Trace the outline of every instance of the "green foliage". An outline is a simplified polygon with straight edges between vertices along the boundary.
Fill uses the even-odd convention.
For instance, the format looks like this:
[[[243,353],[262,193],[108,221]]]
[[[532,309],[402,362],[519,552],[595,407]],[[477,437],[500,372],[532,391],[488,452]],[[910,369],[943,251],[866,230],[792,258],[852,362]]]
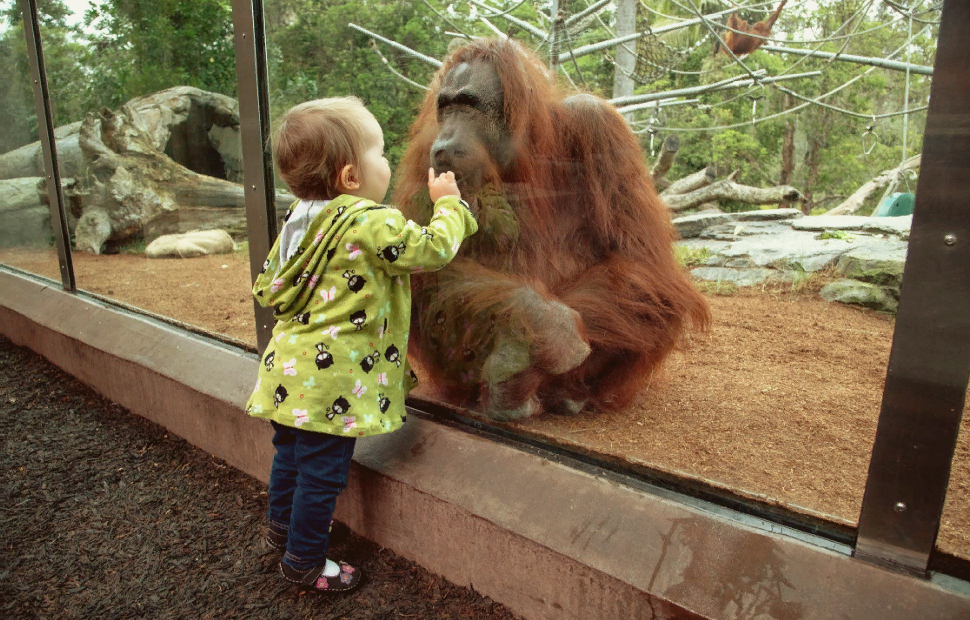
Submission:
[[[826,230],[815,237],[820,240],[833,239],[843,240],[847,242],[853,242],[857,237],[843,230]]]
[[[145,254],[147,244],[144,239],[138,239],[119,246],[118,250],[120,254],[135,255],[141,255]]]
[[[709,295],[728,296],[732,296],[738,292],[738,286],[733,282],[721,280],[715,281],[701,281],[697,283],[699,290],[704,293]]]
[[[709,248],[705,247],[690,247],[682,245],[675,245],[675,251],[676,259],[681,266],[686,268],[704,264],[713,254]]]
[[[876,120],[870,140],[875,142],[870,154],[863,154],[862,135],[871,120],[808,104],[796,113],[760,120],[805,103],[782,88],[811,99],[826,94],[825,103],[868,116],[904,109],[905,73],[761,50],[742,58],[750,70],[765,69],[769,75],[821,71],[821,76],[787,81],[771,86],[724,90],[699,95],[700,103],[664,109],[654,148],[675,128],[683,129],[679,156],[667,178],[676,179],[714,164],[720,177],[735,172],[738,183],[766,187],[785,182],[801,190],[813,214],[837,205],[864,182],[921,150],[925,112],[909,115],[906,146],[902,144],[904,116]],[[396,168],[406,147],[408,131],[426,92],[397,78],[389,68],[423,86],[429,83],[435,67],[381,42],[377,46],[387,63],[372,49],[371,38],[348,27],[351,22],[434,58],[444,58],[451,38],[446,31],[486,37],[495,34],[472,12],[471,5],[437,0],[372,1],[344,0],[265,0],[271,113],[273,120],[294,104],[313,98],[352,94],[361,97],[383,126],[391,165]],[[104,106],[115,107],[134,97],[177,85],[188,85],[234,96],[236,85],[230,0],[92,0],[81,27],[72,24],[69,11],[61,0],[37,0],[55,126],[67,125]],[[18,0],[0,0],[0,78],[6,87],[0,90],[0,153],[38,139],[31,78]],[[707,84],[748,73],[723,54],[714,54],[715,44],[701,25],[661,35],[664,44],[686,53],[656,82],[636,85],[636,93],[652,93]],[[866,34],[822,43],[820,50],[884,58],[901,46],[908,35],[908,23],[879,3],[849,29]],[[856,1],[836,0],[827,3],[787,4],[773,34],[797,39],[833,37],[860,6]],[[613,92],[615,47],[564,63],[560,82],[610,98]],[[615,27],[613,7],[571,28],[569,35],[572,48],[610,38]],[[895,59],[932,66],[937,28],[932,27]],[[512,10],[512,15],[548,31],[550,23],[538,17],[541,3],[498,0],[491,4]],[[490,22],[548,57],[549,43],[498,16]],[[930,77],[910,76],[909,107],[924,105],[929,96]],[[656,12],[692,18],[679,2],[649,2]],[[670,20],[641,8],[638,20],[655,28]],[[725,1],[694,2],[706,13],[729,7]],[[634,129],[643,129],[653,110],[634,113]],[[584,3],[559,3],[568,15],[584,9]],[[783,168],[782,153],[787,138],[794,155]],[[642,132],[640,141],[649,159],[650,135]],[[756,9],[740,12],[748,20],[764,16]],[[725,211],[749,209],[752,205],[724,204]]]
[[[85,25],[98,30],[90,38],[90,47],[83,60],[90,78],[84,91],[84,98],[93,104],[114,107],[132,98],[175,86],[191,86],[232,96],[236,93],[235,59],[230,2],[226,0],[194,0],[190,2],[175,0],[105,0],[85,12]]]

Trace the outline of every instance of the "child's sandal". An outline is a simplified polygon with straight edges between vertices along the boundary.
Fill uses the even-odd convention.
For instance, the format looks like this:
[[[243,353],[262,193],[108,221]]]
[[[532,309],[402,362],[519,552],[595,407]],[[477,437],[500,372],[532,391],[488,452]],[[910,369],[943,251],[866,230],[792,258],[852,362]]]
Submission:
[[[363,575],[361,570],[343,562],[337,562],[340,572],[335,576],[324,576],[325,562],[304,572],[300,572],[285,564],[281,561],[279,565],[280,573],[286,581],[314,591],[336,593],[351,591],[360,585]]]

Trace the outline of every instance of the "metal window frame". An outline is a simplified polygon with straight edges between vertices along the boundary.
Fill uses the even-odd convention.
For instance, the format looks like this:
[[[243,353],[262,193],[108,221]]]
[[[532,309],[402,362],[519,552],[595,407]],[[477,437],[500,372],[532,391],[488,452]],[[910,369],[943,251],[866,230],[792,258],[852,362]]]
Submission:
[[[253,282],[263,269],[263,263],[277,237],[277,225],[272,157],[267,142],[270,125],[263,2],[259,0],[231,0],[234,31],[238,98],[243,160],[244,183],[251,273]],[[275,321],[272,308],[264,308],[254,300],[255,317],[257,329],[257,347],[261,356],[269,342]]]
[[[28,60],[32,76],[35,106],[38,123],[38,133],[41,144],[47,184],[49,205],[63,289],[73,292],[77,290],[66,219],[66,214],[59,170],[51,109],[36,0],[21,0],[22,19],[26,38]]]
[[[925,576],[937,539],[970,373],[970,202],[970,99],[966,98],[970,81],[970,48],[964,38],[970,30],[970,2],[946,0],[943,7],[908,254],[881,409],[860,516],[855,551],[855,557]]]

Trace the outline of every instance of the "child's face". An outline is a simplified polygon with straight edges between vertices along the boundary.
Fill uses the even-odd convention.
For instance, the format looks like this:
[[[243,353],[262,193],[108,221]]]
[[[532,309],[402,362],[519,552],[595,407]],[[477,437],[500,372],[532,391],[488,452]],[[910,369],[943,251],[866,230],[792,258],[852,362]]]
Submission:
[[[384,154],[384,144],[383,133],[379,124],[371,115],[363,123],[363,142],[364,150],[360,158],[360,167],[359,174],[360,188],[354,194],[381,204],[385,197],[389,184],[391,173],[388,162]]]

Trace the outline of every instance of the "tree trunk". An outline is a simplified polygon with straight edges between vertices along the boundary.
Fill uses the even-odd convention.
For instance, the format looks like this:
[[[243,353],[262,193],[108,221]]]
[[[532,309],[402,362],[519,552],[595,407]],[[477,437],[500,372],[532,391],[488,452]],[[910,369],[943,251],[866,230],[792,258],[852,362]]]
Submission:
[[[0,155],[0,179],[11,179],[25,177],[33,177],[46,176],[43,159],[42,144],[38,141],[21,147]],[[61,177],[76,177],[82,166],[82,157],[78,142],[78,138],[81,121],[68,125],[56,128],[54,133]]]
[[[784,129],[782,150],[781,154],[782,158],[779,184],[784,185],[790,184],[793,176],[794,168],[794,152],[796,128],[796,119],[794,115],[789,114],[786,118]],[[785,92],[783,108],[788,110],[793,104],[793,97],[789,94]],[[789,204],[783,204],[782,208],[790,208]]]
[[[636,47],[634,42],[629,42],[616,46],[613,92],[613,98],[632,95],[634,94],[635,83],[631,76],[636,68],[636,57],[632,50]],[[636,23],[638,0],[616,0],[616,36],[620,37],[636,33]],[[633,112],[624,115],[629,121],[633,116]]]
[[[842,203],[826,213],[828,215],[842,215],[851,214],[861,208],[867,198],[879,189],[895,181],[899,180],[905,171],[919,168],[921,161],[921,155],[917,155],[908,159],[897,168],[884,171],[863,185]]]
[[[682,178],[670,184],[661,194],[665,199],[672,195],[689,193],[699,188],[712,184],[716,179],[716,174],[714,164],[709,164],[706,168],[702,170]]]
[[[705,203],[726,199],[753,204],[775,204],[787,201],[793,201],[801,199],[801,194],[796,188],[789,186],[779,186],[768,188],[760,188],[741,185],[733,182],[734,172],[730,177],[688,193],[669,195],[662,196],[671,211],[678,212],[693,208]]]
[[[815,185],[817,180],[822,146],[822,142],[819,137],[814,136],[810,139],[809,148],[805,156],[805,163],[807,170],[804,194],[804,201],[802,204],[802,210],[806,215],[810,213],[814,203],[813,197]]]
[[[229,97],[188,87],[177,87],[132,100],[115,111],[104,108],[97,113],[91,113],[82,123],[78,140],[89,173],[79,178],[78,186],[66,193],[80,212],[75,232],[76,249],[96,253],[105,242],[121,243],[132,238],[154,238],[163,234],[179,232],[180,207],[215,207],[229,210],[245,221],[244,188],[231,180],[241,178],[238,103]],[[279,196],[277,206],[288,204],[292,196]]]

